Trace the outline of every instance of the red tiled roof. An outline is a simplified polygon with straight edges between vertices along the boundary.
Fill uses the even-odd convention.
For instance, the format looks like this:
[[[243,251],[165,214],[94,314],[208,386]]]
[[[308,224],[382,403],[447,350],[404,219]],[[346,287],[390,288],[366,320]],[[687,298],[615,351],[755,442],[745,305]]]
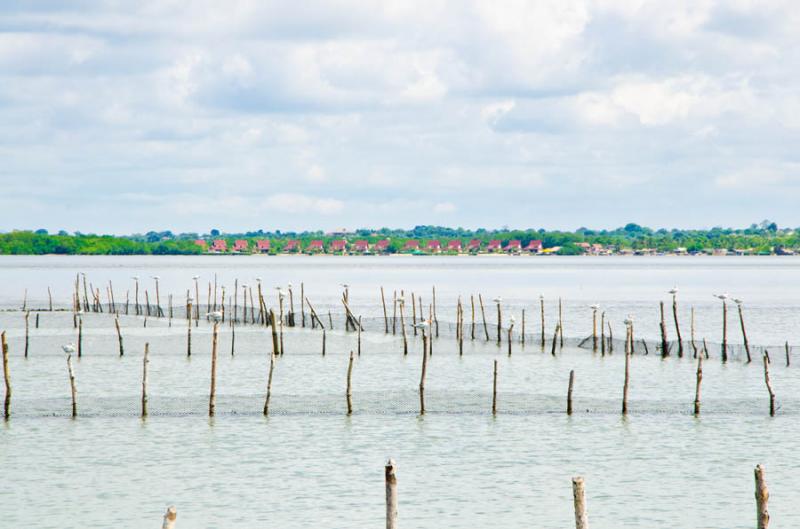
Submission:
[[[450,250],[461,250],[462,246],[461,241],[459,240],[450,240],[447,245],[447,249]]]
[[[487,246],[487,250],[493,250],[500,249],[502,244],[500,240],[491,240]]]
[[[257,249],[261,251],[264,250],[269,250],[270,248],[270,241],[268,240],[257,240],[256,243],[257,245]]]
[[[213,244],[212,249],[218,251],[226,251],[227,249],[227,244],[226,240],[218,239],[213,241]]]
[[[306,249],[309,250],[320,250],[324,249],[324,245],[322,240],[312,240],[308,245]]]
[[[369,249],[369,245],[367,241],[365,240],[359,240],[355,241],[354,246],[355,250],[360,251],[366,251]]]
[[[479,239],[472,239],[469,243],[467,248],[471,250],[475,249],[479,249],[481,244],[481,243]]]
[[[433,250],[437,250],[441,248],[441,244],[440,241],[436,240],[430,240],[426,245],[426,249]]]
[[[580,243],[576,243],[576,246],[586,249],[590,248],[590,244],[586,242],[578,242]]]
[[[543,249],[542,241],[540,240],[531,240],[525,248],[526,250],[533,251],[537,251]]]
[[[403,248],[405,250],[419,249],[420,245],[418,240],[407,240]]]
[[[346,241],[344,240],[333,240],[331,243],[331,250],[336,251],[342,251],[346,249]]]
[[[233,250],[236,251],[247,250],[249,246],[248,241],[246,240],[235,240]]]
[[[201,239],[198,239],[194,241],[195,244],[202,247],[206,247],[207,244],[205,240]]]
[[[299,241],[297,240],[289,240],[284,247],[284,251],[293,251],[298,249],[299,247]]]
[[[387,249],[389,245],[389,240],[387,239],[383,239],[385,240],[381,240],[377,241],[373,248],[376,250],[385,250]]]
[[[507,245],[505,249],[508,250],[521,249],[521,241],[519,240],[510,240]]]

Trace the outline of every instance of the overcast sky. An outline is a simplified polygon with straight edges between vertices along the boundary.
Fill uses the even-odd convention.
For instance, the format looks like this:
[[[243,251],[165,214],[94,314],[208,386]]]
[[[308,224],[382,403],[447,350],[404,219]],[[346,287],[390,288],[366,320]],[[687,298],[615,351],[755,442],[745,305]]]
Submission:
[[[0,231],[22,228],[114,233],[170,229],[174,231],[396,227],[432,224],[469,227],[613,228],[631,221],[654,227],[745,226],[768,217],[782,226],[800,226],[800,59],[800,5],[796,1],[608,0],[287,2],[258,0],[27,1],[0,1]]]

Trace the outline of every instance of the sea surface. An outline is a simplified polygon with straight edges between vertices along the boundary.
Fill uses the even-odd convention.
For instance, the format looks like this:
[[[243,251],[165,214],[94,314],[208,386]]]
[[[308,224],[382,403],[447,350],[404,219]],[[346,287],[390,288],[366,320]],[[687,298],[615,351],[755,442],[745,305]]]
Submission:
[[[10,420],[0,423],[0,528],[157,528],[168,504],[177,506],[179,528],[371,528],[384,526],[383,464],[390,457],[397,461],[401,528],[560,528],[573,526],[571,477],[585,476],[589,519],[593,528],[750,528],[755,524],[753,467],[765,464],[774,527],[800,527],[796,478],[800,465],[800,374],[800,328],[800,259],[777,257],[300,257],[234,256],[172,257],[32,257],[0,256],[0,330],[7,331],[12,397]],[[212,325],[204,319],[187,323],[183,306],[197,274],[201,304],[216,276],[219,302],[223,285],[229,302],[235,279],[256,289],[259,277],[267,306],[277,308],[277,285],[286,295],[291,282],[296,312],[300,312],[299,285],[329,328],[328,310],[335,326],[326,330],[324,357],[321,330],[306,328],[284,326],[284,354],[275,360],[269,417],[263,415],[272,344],[269,329],[257,324],[219,325],[216,416],[208,418]],[[422,300],[426,317],[435,289],[440,333],[427,364],[424,416],[418,412],[422,340],[407,326],[408,354],[403,353],[402,327],[393,318],[395,292],[406,299],[405,322],[409,323],[411,293]],[[101,294],[104,312],[82,314],[82,357],[73,356],[79,417],[70,418],[70,388],[63,346],[78,339],[70,306],[74,280],[80,272]],[[722,304],[715,292],[740,299],[754,361],[747,363],[740,345],[725,364],[721,360]],[[649,355],[639,345],[631,359],[629,414],[620,415],[625,358],[620,340],[628,314],[633,318],[637,338],[650,341]],[[663,300],[668,340],[676,336],[670,293],[677,286],[677,313],[686,348],[681,358],[674,348],[665,359],[655,350]],[[704,361],[700,416],[692,415],[697,365],[689,340],[692,307],[695,314],[695,343],[708,340],[710,356]],[[156,275],[164,318],[134,316],[134,275],[153,302]],[[598,304],[617,341],[603,350],[591,348],[592,304]],[[346,288],[352,311],[365,319],[359,356],[358,333],[343,330],[341,295]],[[122,357],[106,297],[109,280],[120,311],[128,290],[128,314],[119,315],[125,353]],[[743,343],[736,303],[727,300],[727,341]],[[140,418],[144,343],[149,343],[148,418]],[[762,355],[765,345],[770,355],[769,370],[779,409],[771,418]],[[461,355],[453,327],[459,295],[465,308],[465,338]],[[354,351],[352,416],[346,416],[345,384],[350,351]],[[560,297],[566,344],[550,354]],[[470,296],[481,294],[490,338],[486,339],[478,304],[473,340]],[[572,415],[565,414],[569,371],[576,373]],[[491,414],[493,362],[498,361],[497,415]],[[501,345],[495,344],[498,301],[505,321]],[[540,295],[544,298],[546,345],[541,347]],[[510,354],[505,330],[511,315],[516,319]],[[30,310],[27,359],[23,305]],[[187,356],[187,326],[192,327],[192,355]],[[526,316],[525,344],[521,343],[522,310]],[[174,307],[172,320],[166,307],[171,293]],[[49,311],[48,286],[57,310]],[[380,287],[388,306],[384,321]],[[783,344],[790,343],[789,366]]]

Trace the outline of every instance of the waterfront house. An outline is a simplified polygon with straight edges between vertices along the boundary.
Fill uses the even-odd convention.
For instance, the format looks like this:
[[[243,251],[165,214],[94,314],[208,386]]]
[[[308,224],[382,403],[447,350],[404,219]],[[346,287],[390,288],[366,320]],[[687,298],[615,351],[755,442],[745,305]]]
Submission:
[[[368,241],[364,240],[356,240],[353,246],[353,250],[358,253],[367,253],[369,250],[369,246]]]
[[[541,253],[543,249],[543,245],[541,240],[532,240],[525,246],[525,250],[531,253]]]
[[[311,240],[306,249],[306,253],[324,253],[324,245],[322,240]]]
[[[498,252],[502,250],[502,242],[499,240],[490,240],[490,241],[487,247],[487,252],[491,253]]]
[[[338,253],[343,254],[346,250],[346,241],[342,239],[339,239],[331,241],[330,248],[331,253]]]
[[[510,240],[504,250],[509,253],[518,253],[520,252],[522,247],[521,245],[521,241],[519,240]]]
[[[440,241],[436,240],[432,240],[427,243],[425,248],[428,252],[433,253],[439,253],[441,250],[441,245]]]
[[[376,242],[373,248],[374,252],[377,253],[386,253],[389,247],[389,242],[391,242],[387,239],[383,239]]]
[[[419,251],[420,247],[420,244],[418,240],[407,240],[402,249],[402,251],[406,252],[408,251],[412,252]]]
[[[462,249],[462,244],[460,240],[450,240],[447,244],[446,250],[449,252],[461,253]]]
[[[227,252],[227,242],[221,238],[214,240],[212,245],[211,252],[218,253]]]
[[[205,240],[201,239],[196,239],[194,242],[194,244],[204,249],[205,250],[207,246],[207,244]]]
[[[481,243],[479,239],[473,239],[468,243],[467,250],[467,251],[474,254],[474,253],[478,253],[480,250]]]
[[[270,241],[268,240],[257,240],[256,243],[256,250],[260,253],[269,253],[270,249]]]
[[[300,244],[299,240],[293,239],[288,240],[282,250],[286,253],[297,253],[300,249]]]
[[[246,240],[239,239],[234,241],[234,245],[233,250],[235,252],[240,252],[238,253],[247,252],[249,248],[249,246],[248,241]]]

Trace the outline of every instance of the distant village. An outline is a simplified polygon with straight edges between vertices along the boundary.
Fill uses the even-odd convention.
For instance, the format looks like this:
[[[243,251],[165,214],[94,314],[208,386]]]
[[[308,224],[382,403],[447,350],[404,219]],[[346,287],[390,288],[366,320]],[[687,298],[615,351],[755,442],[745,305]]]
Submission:
[[[297,254],[316,255],[320,254],[337,255],[387,255],[391,254],[412,255],[503,255],[560,255],[561,246],[544,247],[542,240],[531,239],[527,241],[516,239],[505,240],[495,239],[485,241],[478,239],[464,240],[458,239],[444,240],[434,239],[426,240],[412,239],[395,242],[388,238],[376,240],[371,242],[367,239],[348,240],[347,238],[315,239],[304,241],[297,239],[281,239],[273,242],[269,239],[235,239],[231,241],[221,238],[195,240],[195,244],[201,247],[206,254]],[[601,256],[620,255],[746,255],[757,254],[753,249],[710,249],[699,251],[689,251],[685,248],[677,248],[668,252],[649,248],[632,249],[607,246],[596,243],[579,242],[574,244],[585,255]],[[769,254],[794,255],[793,250],[779,248]]]

